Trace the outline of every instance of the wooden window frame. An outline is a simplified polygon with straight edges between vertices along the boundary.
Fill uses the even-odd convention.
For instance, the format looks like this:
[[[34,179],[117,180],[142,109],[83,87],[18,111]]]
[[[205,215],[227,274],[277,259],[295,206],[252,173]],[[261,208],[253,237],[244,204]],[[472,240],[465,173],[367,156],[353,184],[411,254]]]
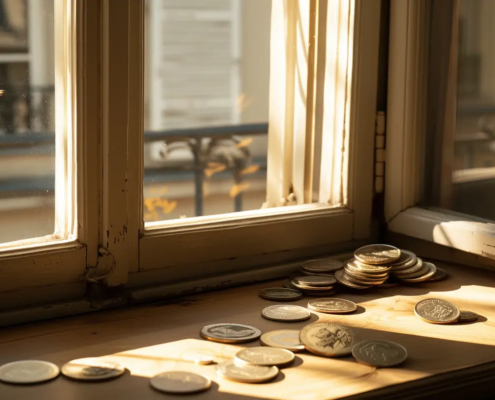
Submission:
[[[483,219],[436,208],[423,208],[419,206],[424,175],[423,156],[425,149],[424,133],[426,126],[426,111],[424,106],[427,90],[426,74],[428,62],[429,34],[429,23],[432,11],[429,0],[405,0],[391,2],[389,69],[387,127],[385,214],[389,232],[414,238],[470,253],[483,257],[495,259],[495,225]],[[450,113],[455,112],[455,100],[445,106]],[[439,253],[448,255],[446,261],[455,261],[455,253]],[[486,260],[480,263],[486,265]]]

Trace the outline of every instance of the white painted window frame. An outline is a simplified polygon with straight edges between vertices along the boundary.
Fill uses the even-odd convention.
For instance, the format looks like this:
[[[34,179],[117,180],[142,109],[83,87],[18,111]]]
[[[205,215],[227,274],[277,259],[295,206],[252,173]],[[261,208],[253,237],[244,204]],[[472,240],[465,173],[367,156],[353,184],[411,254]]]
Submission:
[[[456,249],[484,257],[495,258],[495,224],[479,218],[434,208],[428,209],[419,207],[422,185],[423,173],[424,133],[426,114],[423,100],[426,95],[426,71],[428,60],[429,19],[430,15],[429,0],[402,0],[391,2],[391,11],[387,124],[385,215],[389,231]]]

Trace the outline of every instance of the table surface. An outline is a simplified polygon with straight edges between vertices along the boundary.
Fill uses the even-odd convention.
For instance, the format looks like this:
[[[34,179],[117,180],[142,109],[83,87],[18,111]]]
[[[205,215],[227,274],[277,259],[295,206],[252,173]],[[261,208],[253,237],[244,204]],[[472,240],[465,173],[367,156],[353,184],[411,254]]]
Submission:
[[[278,303],[258,298],[259,288],[281,286],[281,280],[186,297],[137,307],[107,311],[4,329],[0,337],[0,364],[25,359],[38,359],[50,361],[60,366],[74,358],[98,357],[119,362],[127,368],[125,375],[112,381],[93,383],[73,381],[61,376],[51,382],[30,386],[17,386],[0,383],[0,398],[5,399],[161,399],[174,397],[156,391],[150,387],[149,378],[158,373],[169,370],[187,370],[209,375],[213,381],[211,389],[191,397],[202,399],[327,399],[353,395],[495,360],[495,272],[436,263],[450,274],[446,281],[359,292],[340,292],[337,297],[354,300],[360,306],[356,313],[347,315],[313,314],[311,320],[297,323],[273,322],[260,317],[262,308]],[[206,324],[232,322],[253,325],[265,332],[280,329],[299,329],[316,320],[338,323],[353,327],[359,339],[381,339],[394,341],[406,347],[410,355],[402,366],[388,369],[377,369],[357,363],[352,357],[324,358],[305,352],[297,353],[295,361],[290,367],[283,368],[275,380],[262,384],[246,384],[229,381],[216,376],[214,365],[202,366],[183,360],[186,354],[198,352],[212,354],[218,363],[232,358],[239,349],[259,345],[258,341],[240,345],[219,344],[201,339],[198,332]],[[462,310],[475,311],[481,318],[475,323],[435,325],[422,321],[412,311],[419,300],[432,297],[450,300]],[[310,298],[306,297],[291,303],[306,306]]]

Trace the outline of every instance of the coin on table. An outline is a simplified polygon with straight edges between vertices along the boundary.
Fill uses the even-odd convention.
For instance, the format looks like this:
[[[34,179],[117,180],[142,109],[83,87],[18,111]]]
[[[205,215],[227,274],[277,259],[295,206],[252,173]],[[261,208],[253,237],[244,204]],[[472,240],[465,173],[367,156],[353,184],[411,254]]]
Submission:
[[[333,276],[323,275],[310,275],[308,276],[300,276],[292,279],[292,282],[298,285],[304,286],[325,287],[332,286],[337,282]]]
[[[308,304],[308,309],[319,312],[324,313],[338,314],[351,313],[357,310],[357,305],[353,302],[348,300],[336,298],[321,298],[319,299],[311,300]]]
[[[217,374],[225,378],[239,382],[250,383],[261,383],[272,379],[276,377],[279,371],[279,369],[275,366],[244,365],[242,366],[236,365],[232,359],[216,366]]]
[[[354,332],[350,329],[342,325],[330,323],[318,323],[320,322],[308,325],[301,330],[300,339],[308,351],[321,356],[330,357],[345,356],[351,353],[353,347],[356,341]]]
[[[356,278],[359,279],[367,280],[372,281],[379,281],[387,279],[390,275],[388,272],[376,274],[375,273],[371,274],[368,273],[363,271],[358,271],[346,268],[344,270],[347,275],[351,275]]]
[[[427,281],[431,282],[436,281],[441,281],[447,278],[448,276],[448,275],[444,270],[437,267],[436,270],[435,274]]]
[[[413,253],[409,251],[401,249],[400,251],[401,253],[399,259],[398,259],[392,263],[391,262],[392,267],[394,270],[398,269],[407,268],[412,266],[416,264],[417,260],[417,256]]]
[[[264,308],[262,311],[262,316],[267,319],[275,321],[288,322],[295,322],[307,320],[311,317],[311,313],[305,308],[300,306],[292,305],[274,305]]]
[[[15,384],[30,384],[39,383],[51,380],[55,378],[59,375],[60,371],[58,366],[49,362],[37,360],[27,360],[23,361],[18,361],[9,363],[1,366],[0,369],[0,381]]]
[[[274,365],[279,366],[287,365],[293,361],[295,357],[291,351],[285,349],[268,347],[250,347],[242,350],[236,353],[235,360],[236,364],[242,366],[247,364],[249,365],[272,366]]]
[[[406,276],[410,274],[413,274],[419,271],[425,267],[422,259],[421,258],[417,258],[417,263],[410,267],[404,269],[396,270],[392,270],[392,273],[396,275],[397,277]]]
[[[299,291],[294,289],[282,288],[265,288],[260,291],[259,294],[260,297],[268,300],[281,301],[292,301],[297,300],[303,297],[303,294]]]
[[[328,273],[332,273],[344,267],[341,261],[329,259],[316,259],[314,260],[310,260],[305,262],[301,265],[301,269],[308,272],[315,273],[322,273],[320,274]]]
[[[431,263],[425,262],[424,265],[428,267],[429,271],[425,273],[425,274],[418,277],[412,278],[402,278],[402,281],[406,282],[415,283],[427,281],[435,274],[436,270],[436,269],[435,265]]]
[[[257,340],[261,335],[261,331],[257,328],[250,326],[241,324],[229,323],[220,323],[218,324],[208,325],[202,328],[200,332],[200,335],[207,340],[224,343],[242,343]]]
[[[354,256],[359,262],[367,264],[380,265],[390,263],[392,263],[400,258],[400,250],[393,246],[382,244],[375,244],[361,247],[354,252]]]
[[[353,347],[352,352],[353,357],[359,362],[374,367],[392,367],[400,364],[406,360],[408,354],[406,349],[402,346],[394,342],[382,340],[367,340],[358,343]]]
[[[320,291],[333,290],[334,286],[333,285],[329,286],[310,286],[302,285],[297,283],[293,280],[291,280],[291,286],[304,293],[312,291]]]
[[[389,277],[382,278],[379,280],[368,280],[358,277],[355,276],[350,273],[346,272],[344,275],[346,279],[355,284],[363,285],[367,286],[374,285],[378,285],[384,282]]]
[[[211,387],[211,380],[206,376],[186,371],[167,371],[153,376],[150,381],[151,386],[155,389],[162,392],[176,394],[184,394],[201,392]]]
[[[459,318],[457,322],[462,322],[460,323],[467,322],[472,322],[477,321],[479,317],[478,314],[475,313],[470,311],[464,311],[462,310],[461,309]]]
[[[260,337],[260,341],[263,345],[276,348],[286,349],[292,351],[292,352],[304,350],[304,345],[300,341],[299,335],[301,331],[297,330],[278,330],[265,333]]]
[[[62,366],[61,371],[64,376],[78,380],[102,380],[111,379],[120,376],[125,372],[125,368],[121,365],[117,363],[103,360],[98,358],[84,358],[71,361]]]
[[[438,324],[446,324],[455,322],[459,319],[460,313],[459,309],[453,304],[447,301],[440,299],[436,299],[426,299],[417,303],[414,310],[415,314],[427,322]]]
[[[365,273],[370,274],[382,275],[389,272],[392,267],[387,265],[377,265],[365,264],[358,261],[354,259],[350,259],[346,264],[345,269],[359,273]]]
[[[364,285],[356,284],[348,280],[344,272],[344,270],[340,270],[335,273],[336,280],[342,285],[353,289],[367,289],[371,287],[371,285]]]

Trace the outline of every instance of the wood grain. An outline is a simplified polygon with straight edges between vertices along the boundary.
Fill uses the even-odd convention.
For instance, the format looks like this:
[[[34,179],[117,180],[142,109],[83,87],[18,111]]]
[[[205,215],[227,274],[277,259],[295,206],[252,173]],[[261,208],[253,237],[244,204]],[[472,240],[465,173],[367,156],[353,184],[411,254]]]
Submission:
[[[343,292],[338,296],[358,302],[360,307],[356,313],[348,315],[327,315],[315,313],[310,322],[322,320],[340,323],[353,327],[360,339],[377,338],[396,341],[408,349],[409,357],[403,366],[390,369],[377,369],[359,364],[350,357],[332,359],[319,357],[304,352],[297,355],[294,365],[284,369],[274,381],[265,384],[249,385],[224,380],[215,375],[214,366],[198,366],[181,360],[186,352],[199,351],[211,353],[218,362],[233,357],[236,351],[244,347],[260,345],[256,342],[240,346],[206,342],[199,337],[199,330],[206,324],[222,322],[236,322],[254,325],[264,332],[281,328],[300,329],[309,322],[285,323],[265,320],[260,316],[262,308],[276,303],[261,299],[257,295],[259,288],[280,285],[281,281],[273,281],[137,307],[110,311],[5,329],[0,338],[0,363],[23,359],[44,359],[60,365],[74,358],[94,356],[119,361],[130,371],[117,380],[95,384],[74,382],[61,377],[50,383],[29,387],[0,384],[0,399],[31,399],[35,395],[37,400],[61,398],[96,399],[159,399],[168,397],[153,390],[149,384],[149,377],[159,372],[171,369],[183,369],[207,374],[215,381],[212,390],[194,396],[203,399],[329,399],[361,394],[369,399],[373,390],[387,388],[399,398],[402,382],[412,386],[416,380],[489,362],[495,361],[495,274],[489,271],[442,265],[452,276],[446,281],[357,293]],[[436,297],[452,301],[460,308],[477,312],[481,316],[478,322],[469,324],[431,325],[414,316],[413,308],[417,301],[429,297]],[[306,306],[308,298],[293,303]]]

